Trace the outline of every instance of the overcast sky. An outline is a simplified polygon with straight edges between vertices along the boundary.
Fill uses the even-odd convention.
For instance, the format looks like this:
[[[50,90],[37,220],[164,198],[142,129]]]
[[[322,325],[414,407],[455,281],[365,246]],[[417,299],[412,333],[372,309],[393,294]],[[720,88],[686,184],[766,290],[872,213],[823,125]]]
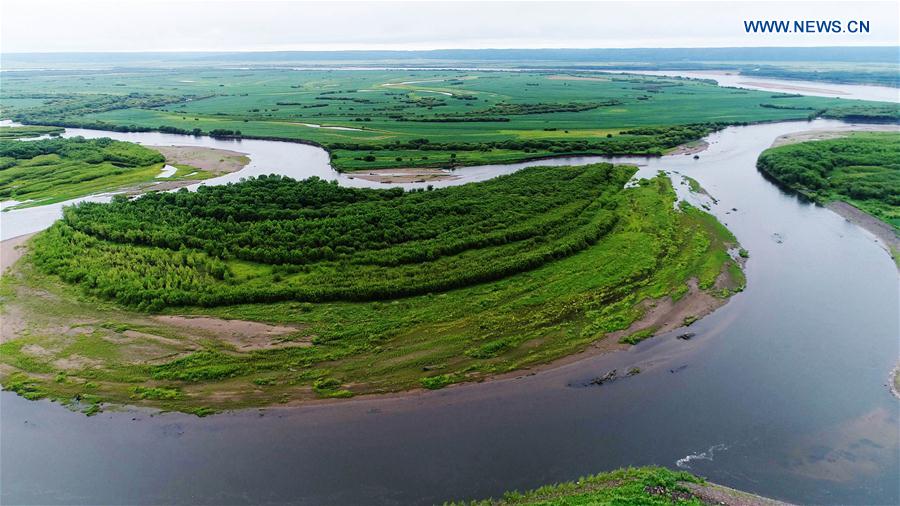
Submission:
[[[663,2],[341,2],[158,0],[0,0],[0,52],[102,51],[186,51],[485,48],[670,47],[873,45],[898,45],[900,1],[879,2]],[[757,19],[826,19],[870,21],[870,34],[746,34],[742,21]]]

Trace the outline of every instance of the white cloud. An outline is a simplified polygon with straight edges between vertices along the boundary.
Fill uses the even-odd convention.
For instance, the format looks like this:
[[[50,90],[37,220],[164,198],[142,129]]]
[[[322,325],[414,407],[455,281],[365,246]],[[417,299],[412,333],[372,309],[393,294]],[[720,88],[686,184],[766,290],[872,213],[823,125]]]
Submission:
[[[79,1],[3,0],[0,9],[0,48],[3,52],[54,51],[184,51],[476,48],[483,47],[656,47],[898,45],[900,2],[442,2],[336,2],[157,0]],[[870,21],[870,34],[746,34],[743,27],[744,19],[860,19]]]

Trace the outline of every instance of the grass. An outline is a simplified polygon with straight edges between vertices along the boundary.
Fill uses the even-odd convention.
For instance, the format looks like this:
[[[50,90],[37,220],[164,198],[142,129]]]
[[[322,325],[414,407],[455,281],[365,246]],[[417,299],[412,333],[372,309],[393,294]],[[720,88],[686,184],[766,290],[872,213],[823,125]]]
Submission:
[[[0,379],[5,384],[18,373],[28,376],[30,388],[63,403],[89,395],[104,402],[138,404],[188,412],[220,410],[321,398],[391,392],[419,388],[440,388],[549,362],[580,351],[609,334],[627,329],[642,317],[645,300],[687,296],[686,284],[695,277],[703,290],[722,298],[743,287],[743,274],[726,251],[736,246],[734,237],[710,215],[683,203],[675,207],[676,196],[669,180],[662,175],[620,192],[616,226],[596,243],[576,253],[501,279],[450,290],[379,301],[310,303],[296,301],[164,309],[163,314],[200,315],[294,326],[298,331],[273,345],[248,351],[216,337],[217,333],[170,324],[154,315],[136,311],[92,295],[34,267],[32,251],[21,260],[13,274],[0,279],[0,310],[16,336],[0,346]]]
[[[491,499],[445,503],[445,506],[511,506],[515,505],[546,506],[590,506],[635,504],[664,506],[673,504],[694,505],[700,506],[707,503],[694,495],[685,485],[686,483],[702,485],[705,481],[689,473],[681,471],[677,472],[660,467],[626,468],[584,477],[574,481],[545,486],[524,492],[510,491],[495,499]]]
[[[65,129],[61,127],[35,126],[15,126],[13,127],[0,127],[0,140],[29,138],[38,137],[45,135],[60,135]]]
[[[35,241],[36,265],[92,292],[141,308],[193,305],[212,306],[242,302],[364,300],[380,300],[440,291],[499,279],[575,253],[598,241],[616,224],[615,211],[624,186],[636,169],[632,167],[598,164],[565,168],[535,167],[486,181],[427,192],[343,188],[317,179],[301,181],[275,177],[252,179],[238,185],[211,188],[200,191],[149,195],[135,200],[119,199],[110,204],[83,204],[67,210],[63,219]]]
[[[247,70],[207,69],[177,69],[164,72],[136,69],[128,73],[95,74],[76,79],[61,79],[51,74],[39,73],[4,76],[1,97],[8,104],[6,115],[33,124],[61,124],[125,130],[171,128],[186,131],[239,130],[243,136],[308,141],[324,145],[333,155],[333,165],[339,170],[502,163],[563,154],[660,154],[680,143],[697,140],[705,134],[699,131],[681,140],[664,135],[640,136],[626,133],[629,129],[706,123],[725,124],[806,119],[834,109],[836,116],[849,101],[719,87],[707,81],[635,75],[610,75],[598,80],[564,79],[592,74],[541,72],[390,71],[257,69]],[[896,116],[896,104],[850,101],[860,107],[853,114],[864,114],[866,109],[877,105],[880,115]],[[422,137],[440,149],[398,148]],[[37,94],[53,98],[36,103],[28,98]],[[315,128],[308,124],[342,128]],[[125,97],[131,107],[121,107]]]
[[[108,139],[59,138],[46,140],[28,141],[0,140],[0,200],[15,200],[21,202],[9,209],[31,207],[65,201],[89,195],[135,187],[140,185],[163,180],[157,178],[165,164],[165,159],[160,153],[136,144]],[[207,178],[210,173],[185,165],[176,166],[176,172],[164,181],[183,181],[190,174],[190,180]]]
[[[705,193],[705,191],[697,180],[688,176],[682,176],[688,183],[690,191],[694,193]]]
[[[867,213],[893,226],[896,231],[900,231],[900,134],[891,132],[857,132],[841,138],[797,143],[768,149],[761,154],[757,163],[759,169],[791,189],[821,204],[836,201],[847,202]]]

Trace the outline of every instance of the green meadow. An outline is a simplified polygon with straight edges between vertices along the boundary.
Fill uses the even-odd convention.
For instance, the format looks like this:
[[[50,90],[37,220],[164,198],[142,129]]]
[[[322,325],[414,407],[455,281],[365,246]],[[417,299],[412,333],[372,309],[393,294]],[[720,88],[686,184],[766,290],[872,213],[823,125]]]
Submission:
[[[512,72],[307,70],[277,69],[232,70],[214,69],[156,70],[133,69],[100,74],[75,73],[65,79],[26,72],[3,78],[3,115],[31,124],[79,126],[124,130],[164,129],[168,131],[308,141],[323,145],[333,154],[333,164],[340,170],[393,167],[432,167],[504,162],[564,154],[661,154],[681,143],[697,139],[720,126],[765,121],[800,120],[824,114],[840,117],[852,109],[855,115],[897,120],[897,105],[812,97],[719,87],[708,81],[643,76],[569,72]],[[688,136],[667,128],[694,124]]]

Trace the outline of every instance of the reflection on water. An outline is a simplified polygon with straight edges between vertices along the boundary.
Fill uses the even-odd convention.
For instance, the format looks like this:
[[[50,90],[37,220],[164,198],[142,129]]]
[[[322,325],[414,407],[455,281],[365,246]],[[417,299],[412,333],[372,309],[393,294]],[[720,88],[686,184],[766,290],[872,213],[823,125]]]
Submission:
[[[3,503],[286,504],[431,504],[449,500],[490,496],[627,465],[675,465],[688,456],[691,471],[731,486],[800,503],[900,504],[899,404],[883,383],[897,359],[900,325],[896,267],[871,235],[829,211],[787,195],[758,175],[755,158],[780,134],[815,129],[847,128],[843,123],[819,120],[729,128],[708,137],[710,147],[696,160],[691,156],[614,159],[641,164],[639,176],[653,176],[659,169],[694,178],[717,200],[709,206],[750,252],[747,289],[717,311],[692,326],[693,339],[679,340],[676,332],[648,340],[624,352],[587,358],[535,374],[407,396],[366,398],[331,404],[246,411],[201,419],[183,414],[105,413],[91,419],[46,402],[30,402],[6,392],[0,394],[0,475]],[[342,179],[329,169],[324,151],[301,145],[247,140],[232,142],[154,134],[84,133],[157,144],[197,143],[251,153],[251,162],[241,175],[277,171],[301,178],[312,175],[358,185],[368,182]],[[462,181],[476,181],[531,165],[559,165],[600,161],[598,156],[456,170]],[[569,388],[612,369],[625,370],[638,366],[642,373],[597,388]]]
[[[900,425],[897,410],[891,410],[882,406],[860,416],[824,429],[801,440],[796,446],[789,449],[786,465],[792,472],[805,477],[843,483],[847,483],[862,479],[872,479],[880,474],[883,462],[888,461],[900,452],[900,443],[897,436]]]

